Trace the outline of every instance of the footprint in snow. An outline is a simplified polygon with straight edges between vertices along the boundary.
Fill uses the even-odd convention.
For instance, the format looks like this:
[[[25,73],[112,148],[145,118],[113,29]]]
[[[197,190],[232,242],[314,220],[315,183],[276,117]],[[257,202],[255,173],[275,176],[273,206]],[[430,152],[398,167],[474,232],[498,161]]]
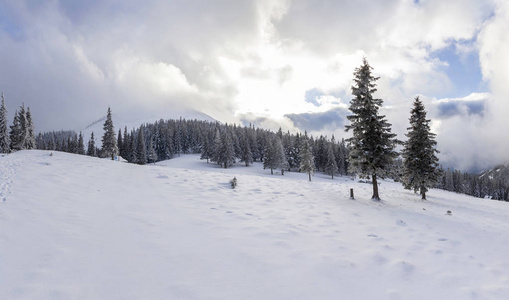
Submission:
[[[369,234],[366,236],[371,237],[375,237],[373,238],[379,237],[377,235],[373,234]]]
[[[438,241],[448,241],[448,239],[444,238],[439,238]]]

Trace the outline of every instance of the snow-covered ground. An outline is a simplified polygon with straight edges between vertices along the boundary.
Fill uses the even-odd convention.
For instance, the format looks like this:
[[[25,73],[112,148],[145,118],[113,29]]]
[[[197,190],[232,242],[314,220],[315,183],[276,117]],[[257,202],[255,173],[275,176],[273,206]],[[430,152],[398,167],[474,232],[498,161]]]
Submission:
[[[383,181],[380,187],[381,203],[370,201],[371,185],[352,181],[346,177],[333,179],[317,173],[309,183],[306,174],[271,175],[258,164],[248,167],[238,165],[226,170],[198,159],[197,155],[187,155],[154,165],[141,166],[57,152],[22,151],[0,158],[0,299],[509,299],[509,203],[479,199],[437,190],[430,191],[426,202],[397,183]],[[238,187],[233,190],[228,183],[236,175]],[[356,200],[349,200],[349,188],[354,188]]]

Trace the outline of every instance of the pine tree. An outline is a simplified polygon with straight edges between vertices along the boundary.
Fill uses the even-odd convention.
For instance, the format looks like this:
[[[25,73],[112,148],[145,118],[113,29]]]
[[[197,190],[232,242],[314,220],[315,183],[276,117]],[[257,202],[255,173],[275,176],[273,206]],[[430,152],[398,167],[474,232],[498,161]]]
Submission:
[[[111,110],[109,106],[108,108],[106,120],[103,127],[104,131],[104,134],[102,138],[102,152],[104,157],[111,157],[114,161],[114,157],[118,154],[118,148],[117,143],[116,136],[113,124]]]
[[[307,172],[309,177],[309,181],[311,181],[311,174],[315,172],[314,158],[312,152],[312,148],[309,139],[308,140],[306,133],[304,137],[301,136],[301,144],[302,142],[300,149],[300,171]]]
[[[253,163],[253,155],[251,149],[250,142],[248,136],[248,131],[246,127],[245,129],[241,134],[240,139],[239,137],[240,145],[240,162],[244,162],[245,166],[248,166]]]
[[[5,106],[5,102],[3,92],[1,96],[2,100],[2,101],[0,109],[0,153],[10,153],[10,144],[11,144],[9,135],[8,131],[7,114],[7,110]]]
[[[10,126],[10,130],[11,150],[20,150],[25,149],[26,144],[27,130],[26,112],[25,112],[24,103],[20,108],[20,110],[15,112],[15,115],[12,126]]]
[[[145,146],[146,148],[145,141],[143,131],[143,127],[139,127],[141,128],[138,131],[138,135],[136,147],[136,163],[140,165],[142,165],[146,164],[147,160],[146,151]]]
[[[90,139],[88,143],[87,151],[86,155],[94,157],[97,156],[96,148],[95,143],[94,134],[92,131]]]
[[[426,200],[426,192],[437,183],[440,177],[438,159],[435,154],[439,152],[434,148],[436,147],[435,134],[431,133],[429,124],[430,120],[426,119],[426,111],[422,102],[417,95],[414,102],[414,106],[411,111],[410,126],[406,135],[409,139],[404,143],[404,147],[402,154],[404,159],[403,184],[406,189],[412,189],[422,195],[422,199]]]
[[[33,120],[32,119],[30,109],[31,108],[27,107],[26,114],[26,135],[24,143],[24,148],[27,149],[34,149],[36,148],[35,137]]]
[[[117,142],[118,152],[119,156],[123,157],[124,147],[123,149],[124,144],[123,142],[121,129],[119,129],[118,133]]]
[[[200,158],[201,159],[206,159],[207,163],[209,163],[209,159],[212,159],[214,155],[214,141],[213,137],[212,130],[206,130],[202,138],[202,152]]]
[[[331,141],[331,143],[328,143],[327,149],[327,153],[325,163],[324,170],[326,174],[331,175],[332,179],[334,178],[334,172],[335,174],[338,170],[338,169],[335,156],[334,154],[334,150],[333,149],[334,145]]]
[[[81,131],[80,130],[77,146],[77,154],[84,155],[85,153],[85,149],[83,136]]]
[[[354,97],[350,102],[349,110],[353,113],[346,118],[352,123],[346,126],[346,131],[353,130],[353,136],[347,140],[350,146],[350,167],[352,172],[359,174],[360,177],[371,178],[373,185],[373,192],[372,199],[379,200],[377,177],[383,178],[387,175],[393,160],[399,155],[394,149],[399,142],[396,138],[395,134],[391,133],[391,125],[385,120],[385,116],[379,114],[379,109],[382,105],[382,99],[373,98],[373,95],[376,91],[376,81],[380,77],[373,77],[371,73],[372,68],[364,57],[362,66],[356,69],[354,73],[354,79],[355,83],[352,87],[352,93]]]
[[[279,168],[283,169],[288,167],[288,163],[284,154],[284,150],[282,144],[280,133],[275,135],[267,135],[267,141],[265,151],[265,158],[263,164],[264,169],[269,167],[271,170],[271,174],[273,174],[273,170]]]
[[[214,156],[212,160],[218,164],[225,168],[232,166],[235,162],[235,152],[234,147],[231,136],[228,126],[225,126],[222,131],[216,130],[216,134],[214,144]]]
[[[147,158],[147,162],[150,163],[155,163],[157,160],[157,153],[156,153],[154,144],[151,138],[149,141],[148,147]]]

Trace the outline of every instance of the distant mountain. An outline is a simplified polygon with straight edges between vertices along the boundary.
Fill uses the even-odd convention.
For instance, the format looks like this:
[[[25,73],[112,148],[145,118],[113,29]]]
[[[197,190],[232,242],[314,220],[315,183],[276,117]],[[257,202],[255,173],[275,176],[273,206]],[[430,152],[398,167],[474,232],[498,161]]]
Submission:
[[[123,133],[125,127],[127,127],[128,131],[139,127],[140,125],[148,123],[153,123],[161,119],[166,120],[173,119],[177,120],[181,118],[189,120],[195,120],[193,119],[215,122],[216,120],[210,116],[204,113],[193,110],[174,110],[173,112],[160,115],[143,116],[135,118],[130,118],[127,116],[116,114],[114,110],[112,116],[115,132],[121,129]],[[94,132],[96,144],[100,145],[100,140],[103,133],[103,125],[107,115],[104,115],[95,120],[92,121],[86,126],[77,130],[78,134],[81,131],[86,142],[90,138],[91,132]]]
[[[506,164],[501,164],[489,170],[484,171],[480,173],[479,178],[488,177],[488,178],[493,180],[502,182],[504,185],[508,186],[509,184],[509,163],[504,163]]]

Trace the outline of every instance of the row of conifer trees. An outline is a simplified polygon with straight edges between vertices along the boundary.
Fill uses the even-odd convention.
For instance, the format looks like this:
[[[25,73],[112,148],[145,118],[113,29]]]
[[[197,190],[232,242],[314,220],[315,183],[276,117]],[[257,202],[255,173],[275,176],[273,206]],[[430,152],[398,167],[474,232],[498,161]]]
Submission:
[[[25,109],[24,103],[20,106],[19,110],[15,112],[13,123],[11,126],[8,126],[7,113],[4,96],[5,95],[1,94],[0,119],[0,153],[9,153],[16,150],[31,149],[36,148],[34,130],[34,126],[29,106]]]
[[[302,133],[294,134],[264,130],[250,126],[241,126],[194,120],[161,120],[152,124],[145,124],[128,132],[127,127],[115,133],[109,107],[104,127],[101,150],[96,148],[93,133],[88,144],[87,154],[113,158],[118,154],[131,163],[144,164],[169,159],[181,153],[201,153],[201,158],[214,162],[226,169],[238,161],[248,166],[255,161],[263,162],[263,167],[273,171],[277,169],[291,171],[307,172],[311,181],[311,175],[315,170],[322,171],[330,175],[352,173],[371,181],[373,188],[373,200],[379,200],[377,178],[399,177],[405,188],[414,190],[422,195],[422,199],[426,199],[427,190],[440,184],[443,173],[438,164],[435,136],[430,130],[430,120],[426,119],[426,111],[421,100],[416,96],[410,116],[410,126],[406,135],[408,139],[404,142],[397,139],[395,134],[391,132],[391,125],[379,111],[384,100],[373,97],[376,90],[376,82],[379,78],[372,75],[372,68],[364,57],[362,66],[355,70],[352,91],[354,97],[350,102],[351,115],[346,116],[350,122],[344,129],[352,133],[351,137],[338,143],[333,137],[329,140],[325,137],[314,138]],[[84,154],[84,145],[81,137],[68,138],[66,147],[61,141],[61,147]],[[38,142],[47,149],[58,144],[42,140]],[[403,145],[400,154],[396,150],[397,145]],[[397,166],[400,155],[402,159],[399,170]]]

